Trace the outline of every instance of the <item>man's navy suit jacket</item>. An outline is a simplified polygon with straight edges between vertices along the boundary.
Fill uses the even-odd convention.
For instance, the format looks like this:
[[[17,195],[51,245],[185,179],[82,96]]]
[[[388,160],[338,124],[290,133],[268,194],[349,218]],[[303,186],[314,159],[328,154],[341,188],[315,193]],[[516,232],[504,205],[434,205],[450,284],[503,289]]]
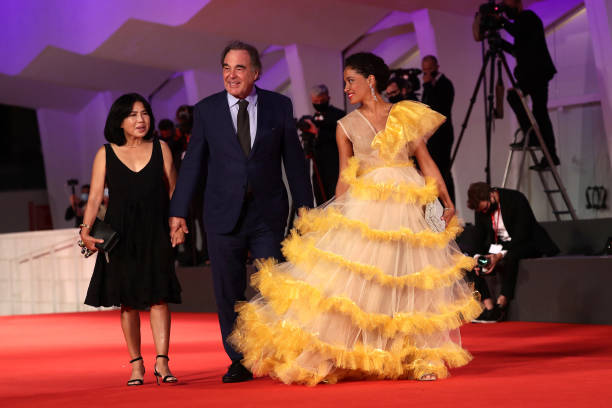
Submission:
[[[282,162],[285,170],[295,208],[313,206],[312,191],[304,154],[298,138],[290,99],[280,94],[257,88],[257,127],[256,136],[250,154],[246,157],[239,143],[231,118],[226,91],[211,95],[196,104],[194,110],[194,126],[186,154],[181,164],[180,172],[170,207],[170,216],[183,217],[187,216],[190,201],[201,171],[206,172],[206,184],[204,196],[204,221],[208,232],[224,234],[232,232],[238,223],[248,187],[252,191],[256,207],[268,227],[275,231],[284,230],[288,215],[288,197],[282,178]]]

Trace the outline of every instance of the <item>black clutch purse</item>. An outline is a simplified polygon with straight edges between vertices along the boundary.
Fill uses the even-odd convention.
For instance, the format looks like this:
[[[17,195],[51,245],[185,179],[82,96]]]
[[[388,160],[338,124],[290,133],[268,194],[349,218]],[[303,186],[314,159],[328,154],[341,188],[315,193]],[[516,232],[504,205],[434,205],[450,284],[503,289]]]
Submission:
[[[109,259],[108,255],[113,249],[119,241],[119,234],[113,230],[111,226],[100,219],[96,218],[90,232],[90,235],[95,238],[104,240],[104,243],[96,243],[95,245],[99,250],[104,252],[107,260],[107,263]]]

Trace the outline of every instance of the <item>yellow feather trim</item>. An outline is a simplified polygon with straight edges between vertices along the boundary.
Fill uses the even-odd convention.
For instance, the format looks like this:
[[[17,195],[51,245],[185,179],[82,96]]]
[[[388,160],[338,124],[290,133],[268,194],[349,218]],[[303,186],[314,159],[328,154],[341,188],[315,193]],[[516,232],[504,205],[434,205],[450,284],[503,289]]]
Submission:
[[[284,273],[279,272],[273,259],[258,263],[259,271],[251,276],[251,282],[279,315],[285,313],[290,307],[298,315],[300,320],[306,322],[326,312],[336,312],[349,317],[356,326],[365,331],[379,331],[386,337],[393,337],[399,333],[403,335],[420,334],[430,334],[437,331],[454,329],[471,320],[480,314],[482,310],[480,303],[472,297],[460,300],[454,304],[439,307],[441,313],[397,313],[392,316],[386,314],[365,312],[349,297],[336,295],[327,297],[317,288],[303,281],[296,280]]]
[[[361,176],[366,172],[372,171],[374,168],[360,170],[359,160],[354,156],[349,159],[347,167],[342,172],[342,178],[350,187],[350,192],[354,197],[366,200],[381,201],[392,199],[397,202],[411,204],[418,203],[422,205],[435,201],[438,196],[438,191],[435,179],[427,177],[425,185],[420,185],[412,183],[404,183],[390,182],[382,183],[364,179]],[[395,167],[393,165],[380,167]]]
[[[340,255],[317,248],[312,239],[307,239],[292,231],[291,235],[283,241],[283,254],[290,263],[312,266],[314,263],[324,261],[342,267],[364,278],[378,283],[382,285],[400,288],[405,287],[413,287],[421,289],[434,289],[450,285],[457,280],[462,278],[465,272],[473,269],[476,263],[474,259],[460,254],[453,256],[453,265],[444,269],[428,266],[413,274],[397,277],[386,274],[376,266],[348,260]]]
[[[299,215],[295,222],[295,228],[302,233],[328,231],[332,229],[340,227],[358,230],[364,238],[372,240],[392,242],[401,241],[415,246],[426,247],[438,247],[443,248],[461,232],[462,228],[457,217],[453,217],[448,224],[445,230],[441,232],[435,232],[429,229],[418,232],[414,232],[409,228],[403,227],[398,230],[382,230],[370,228],[365,222],[348,218],[333,207],[328,207],[323,209],[301,209]]]
[[[372,148],[378,150],[379,157],[388,162],[392,162],[400,151],[405,148],[406,144],[421,137],[426,139],[433,134],[446,119],[444,116],[434,111],[424,104],[412,101],[402,101],[392,106],[385,128],[375,136],[371,144]]]
[[[418,348],[410,344],[407,338],[402,342],[395,342],[395,347],[389,350],[376,349],[358,343],[351,349],[323,342],[318,337],[287,321],[281,321],[268,325],[263,321],[252,303],[241,303],[235,308],[239,313],[235,330],[228,340],[244,355],[243,364],[258,376],[269,375],[279,379],[287,378],[286,373],[292,370],[291,382],[315,385],[325,379],[334,382],[341,378],[349,377],[352,372],[358,377],[381,379],[415,378],[426,373],[432,364],[437,366],[435,373],[440,379],[446,377],[448,373],[442,361],[450,367],[457,367],[467,364],[472,358],[468,352],[454,343],[450,342],[439,348]],[[322,376],[304,369],[296,364],[296,359],[304,352],[310,351],[319,354],[322,361],[331,361],[336,368],[327,376]]]

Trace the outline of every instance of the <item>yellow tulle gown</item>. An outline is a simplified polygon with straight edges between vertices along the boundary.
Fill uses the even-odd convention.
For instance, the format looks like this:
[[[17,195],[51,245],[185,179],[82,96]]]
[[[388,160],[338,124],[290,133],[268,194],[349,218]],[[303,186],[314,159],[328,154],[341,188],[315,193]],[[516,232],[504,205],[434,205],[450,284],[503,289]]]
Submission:
[[[437,188],[434,179],[426,179],[415,169],[410,157],[419,138],[427,139],[444,121],[444,117],[420,103],[405,101],[392,106],[385,129],[378,133],[358,110],[347,115],[338,122],[353,144],[354,156],[342,174],[343,180],[350,185],[348,192],[319,208],[301,212],[289,237],[282,244],[287,262],[263,261],[250,281],[260,292],[252,301],[236,306],[240,316],[230,340],[244,355],[243,364],[257,376],[267,375],[283,382],[313,385],[321,382],[334,383],[342,379],[417,379],[426,374],[435,374],[439,379],[448,376],[448,368],[467,364],[472,358],[461,346],[459,326],[481,313],[481,305],[463,279],[464,272],[474,266],[473,258],[462,256],[453,239],[462,230],[456,217],[440,233],[431,229],[424,217],[424,206],[437,199]]]

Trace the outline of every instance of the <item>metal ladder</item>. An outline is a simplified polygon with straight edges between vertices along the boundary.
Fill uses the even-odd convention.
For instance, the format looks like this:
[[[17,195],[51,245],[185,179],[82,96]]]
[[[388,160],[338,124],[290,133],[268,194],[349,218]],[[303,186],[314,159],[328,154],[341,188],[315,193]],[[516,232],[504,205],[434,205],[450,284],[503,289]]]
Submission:
[[[529,154],[534,164],[539,163],[535,152],[542,151],[544,159],[551,165],[545,170],[541,171],[537,171],[545,193],[553,211],[556,220],[560,221],[563,215],[569,215],[572,220],[577,220],[577,217],[564,185],[556,168],[553,164],[552,158],[546,146],[536,121],[531,112],[521,91],[517,89],[515,91],[519,97],[524,111],[530,123],[530,127],[527,132],[523,132],[523,128],[518,129],[514,137],[515,143],[519,133],[526,133],[522,147],[511,147],[506,164],[502,185],[505,188],[507,184],[509,172],[515,151],[522,151],[522,155],[517,183],[515,189],[519,190],[522,179],[527,154]],[[565,210],[558,207],[554,197],[555,194],[560,194]],[[529,146],[529,139],[532,134],[535,134],[539,146]],[[552,173],[552,188],[544,173],[548,172]]]

